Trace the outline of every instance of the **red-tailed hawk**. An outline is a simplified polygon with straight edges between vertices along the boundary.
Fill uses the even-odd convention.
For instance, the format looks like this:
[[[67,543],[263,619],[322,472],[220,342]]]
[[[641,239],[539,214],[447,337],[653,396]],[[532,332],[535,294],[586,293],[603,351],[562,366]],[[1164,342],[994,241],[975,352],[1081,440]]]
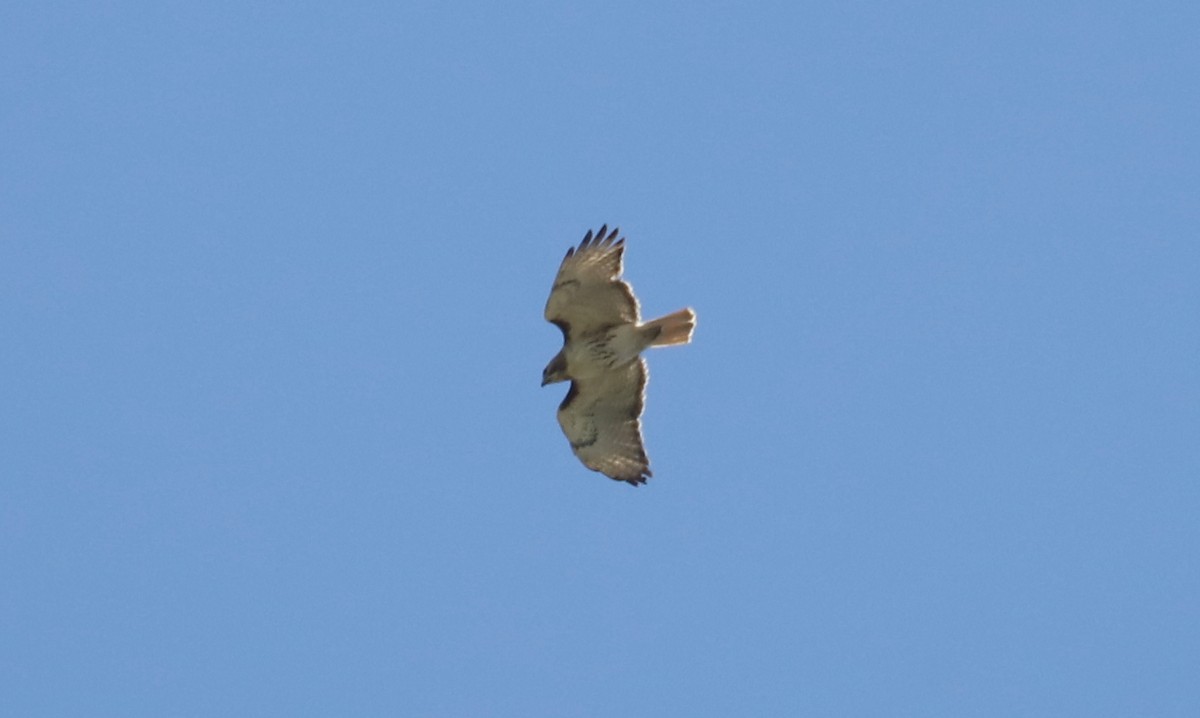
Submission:
[[[620,279],[625,238],[618,239],[619,229],[608,233],[606,224],[595,235],[589,230],[578,248],[569,248],[556,277],[545,310],[546,319],[560,328],[564,337],[564,348],[552,359],[543,372],[542,385],[570,380],[572,384],[556,415],[573,451],[585,466],[616,480],[638,485],[652,475],[642,439],[640,423],[647,377],[646,361],[639,356],[645,348],[689,343],[695,326],[695,313],[689,307],[646,323],[640,321],[639,304],[629,284]]]

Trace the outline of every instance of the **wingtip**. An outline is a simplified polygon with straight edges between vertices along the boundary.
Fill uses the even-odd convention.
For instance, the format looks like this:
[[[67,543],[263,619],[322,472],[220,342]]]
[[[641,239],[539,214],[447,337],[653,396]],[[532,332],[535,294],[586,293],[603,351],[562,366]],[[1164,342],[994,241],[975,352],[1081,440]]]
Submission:
[[[601,226],[599,230],[594,231],[589,229],[575,251],[580,252],[595,247],[607,248],[615,246],[620,246],[624,241],[624,237],[619,237],[620,231],[619,227],[615,227],[610,231],[606,223]]]
[[[625,238],[620,236],[620,228],[616,227],[610,231],[605,223],[598,231],[588,230],[581,242],[577,246],[569,248],[564,258],[564,262],[573,257],[587,253],[595,252],[600,256],[607,256],[615,252],[619,258],[624,246]]]
[[[653,475],[648,467],[641,471],[638,475],[632,476],[615,476],[609,477],[617,481],[627,483],[635,487],[646,484]]]

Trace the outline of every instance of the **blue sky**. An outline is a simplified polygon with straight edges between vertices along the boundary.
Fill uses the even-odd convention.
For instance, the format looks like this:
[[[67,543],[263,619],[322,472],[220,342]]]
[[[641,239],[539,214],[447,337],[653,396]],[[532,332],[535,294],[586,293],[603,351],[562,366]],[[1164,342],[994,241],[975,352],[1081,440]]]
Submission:
[[[1195,715],[1200,703],[1200,321],[1200,13],[1194,3],[379,3],[15,3],[0,12],[0,703],[9,715],[842,716]],[[626,273],[650,315],[693,305],[700,316],[694,345],[652,352],[645,432],[656,478],[637,490],[583,469],[553,419],[565,388],[537,386],[561,336],[540,314],[562,253],[603,222],[627,234]]]

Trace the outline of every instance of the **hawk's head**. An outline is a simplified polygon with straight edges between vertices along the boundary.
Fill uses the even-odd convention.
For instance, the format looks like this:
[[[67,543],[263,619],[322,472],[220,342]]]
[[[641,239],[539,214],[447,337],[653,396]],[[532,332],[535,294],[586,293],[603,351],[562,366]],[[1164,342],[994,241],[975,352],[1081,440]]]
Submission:
[[[566,361],[564,351],[560,351],[549,363],[543,371],[542,382],[541,386],[564,381],[571,379],[567,374]]]

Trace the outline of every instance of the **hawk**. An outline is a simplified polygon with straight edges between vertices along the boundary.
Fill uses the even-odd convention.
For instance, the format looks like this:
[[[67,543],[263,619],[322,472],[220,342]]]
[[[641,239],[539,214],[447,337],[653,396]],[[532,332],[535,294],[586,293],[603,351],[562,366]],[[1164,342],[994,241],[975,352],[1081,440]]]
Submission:
[[[645,323],[640,322],[639,304],[629,284],[621,280],[624,237],[618,239],[619,229],[608,232],[605,224],[595,235],[589,230],[578,247],[569,248],[557,274],[545,308],[545,317],[562,331],[565,345],[543,370],[542,385],[570,380],[570,387],[557,412],[558,421],[576,456],[590,469],[635,486],[644,483],[652,475],[643,442],[640,423],[647,380],[646,361],[639,355],[647,348],[689,343],[697,320],[693,309],[686,308]]]

